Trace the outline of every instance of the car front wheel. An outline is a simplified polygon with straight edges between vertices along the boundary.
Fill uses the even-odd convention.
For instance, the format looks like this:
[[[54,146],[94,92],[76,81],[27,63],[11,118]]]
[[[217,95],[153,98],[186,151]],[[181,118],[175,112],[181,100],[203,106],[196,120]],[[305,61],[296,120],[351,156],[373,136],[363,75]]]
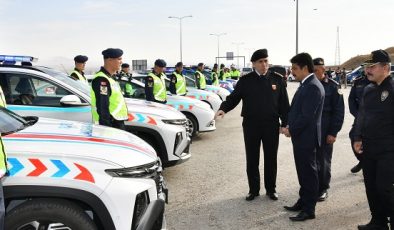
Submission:
[[[78,206],[68,201],[60,199],[34,199],[24,202],[13,209],[6,215],[5,222],[5,229],[10,230],[72,230],[98,230],[91,218]]]

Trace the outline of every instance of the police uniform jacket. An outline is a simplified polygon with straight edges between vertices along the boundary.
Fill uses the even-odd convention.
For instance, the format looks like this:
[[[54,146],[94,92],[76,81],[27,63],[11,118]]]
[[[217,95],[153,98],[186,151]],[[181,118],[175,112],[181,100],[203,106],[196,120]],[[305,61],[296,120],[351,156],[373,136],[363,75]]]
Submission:
[[[354,80],[353,85],[350,92],[348,99],[348,104],[350,112],[356,119],[358,112],[360,104],[364,89],[370,82],[367,78],[366,76],[360,76]]]
[[[145,89],[146,99],[147,101],[151,101],[161,103],[166,103],[166,100],[165,102],[156,100],[153,93],[154,89],[154,79],[150,76],[148,75],[146,78],[145,85]],[[161,78],[159,74],[158,74],[153,71],[151,72],[159,78]]]
[[[109,108],[109,99],[111,95],[111,90],[110,83],[106,78],[102,77],[97,77],[93,79],[92,84],[92,90],[94,91],[96,99],[96,103],[97,113],[99,114],[100,118],[100,124],[103,125],[108,126],[112,126],[112,121],[113,119],[110,113]],[[106,68],[101,67],[100,71],[107,75],[109,77],[113,77],[104,69]]]
[[[70,74],[70,77],[75,80],[80,80],[78,76],[74,73],[74,72]],[[86,79],[86,78],[83,71],[80,71],[76,68],[73,69],[78,72]]]
[[[323,109],[322,116],[322,140],[324,141],[328,135],[336,136],[342,127],[344,119],[344,102],[342,93],[340,91],[340,86],[335,80],[325,77],[321,82],[324,88],[325,94]]]
[[[387,144],[391,151],[394,151],[394,80],[389,75],[379,86],[375,83],[371,83],[365,87],[358,116],[356,119],[355,130],[355,141],[366,140],[378,140],[379,142]]]
[[[289,103],[287,91],[283,83],[281,75],[269,70],[265,76],[261,76],[256,72],[254,71],[242,77],[237,83],[234,90],[221,105],[220,109],[227,113],[229,111],[236,107],[242,98],[242,109],[241,116],[246,120],[261,122],[278,122],[278,118],[280,118],[282,127],[286,127],[287,123],[289,107]]]

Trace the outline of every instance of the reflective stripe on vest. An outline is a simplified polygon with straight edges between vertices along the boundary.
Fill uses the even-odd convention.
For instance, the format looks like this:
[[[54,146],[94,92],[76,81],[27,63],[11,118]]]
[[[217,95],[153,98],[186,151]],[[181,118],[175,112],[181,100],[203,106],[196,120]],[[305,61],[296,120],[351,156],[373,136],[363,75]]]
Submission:
[[[71,74],[75,73],[74,74],[79,78],[79,81],[83,82],[87,84],[88,84],[88,82],[86,78],[79,72],[76,70],[74,70]]]
[[[211,75],[212,81],[212,85],[217,86],[219,86],[218,76],[217,72],[212,71]]]
[[[6,102],[5,96],[1,87],[0,85],[0,106],[5,108],[7,107]]]
[[[177,72],[172,73],[175,75],[177,79],[177,83],[175,84],[176,90],[177,95],[185,95],[186,93],[186,82],[184,76],[181,76],[183,75],[177,73]]]
[[[5,175],[7,170],[6,159],[6,157],[7,159],[6,154],[4,150],[4,147],[3,142],[1,136],[0,139],[0,178],[1,178]]]
[[[198,73],[200,75],[199,80],[200,85],[200,89],[204,89],[206,88],[206,84],[205,75],[201,73],[201,72],[197,70],[196,73]]]
[[[93,80],[98,77],[103,77],[107,79],[109,81],[111,90],[111,94],[109,98],[109,111],[112,117],[116,120],[127,120],[128,118],[128,112],[127,108],[121,89],[119,85],[116,81],[109,77],[101,71],[96,73],[93,79]],[[99,114],[97,113],[96,100],[95,94],[92,88],[91,89],[91,94],[92,112],[93,120],[96,124],[99,120]]]
[[[152,73],[150,73],[147,75],[152,77],[154,81],[153,92],[155,100],[164,102],[165,100],[166,102],[167,95],[165,83],[164,76],[163,72],[160,77],[159,77]]]

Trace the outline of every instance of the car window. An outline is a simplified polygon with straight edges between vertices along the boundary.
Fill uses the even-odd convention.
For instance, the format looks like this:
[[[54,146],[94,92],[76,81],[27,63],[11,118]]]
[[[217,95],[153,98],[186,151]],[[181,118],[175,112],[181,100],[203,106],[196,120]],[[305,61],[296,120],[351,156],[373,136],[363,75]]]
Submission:
[[[10,90],[8,98],[7,103],[17,105],[24,105],[47,106],[54,106],[58,107],[62,106],[60,103],[61,98],[67,95],[71,95],[72,93],[60,86],[43,79],[31,75],[18,73],[6,73],[6,81],[9,85]]]
[[[3,135],[12,133],[22,129],[26,127],[27,123],[23,118],[10,111],[7,109],[1,107],[0,110],[0,133]]]

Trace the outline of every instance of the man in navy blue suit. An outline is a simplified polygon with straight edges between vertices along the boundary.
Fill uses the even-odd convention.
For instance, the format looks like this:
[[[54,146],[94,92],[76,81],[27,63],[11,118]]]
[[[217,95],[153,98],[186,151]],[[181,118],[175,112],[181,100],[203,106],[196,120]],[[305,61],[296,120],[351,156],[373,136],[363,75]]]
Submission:
[[[302,221],[315,218],[315,208],[318,197],[319,184],[316,157],[316,152],[321,140],[321,119],[324,100],[324,88],[320,82],[313,73],[314,68],[311,56],[306,53],[299,53],[290,60],[292,64],[292,73],[296,80],[300,82],[300,86],[294,96],[292,101],[288,118],[288,128],[282,132],[292,139],[294,155],[298,179],[300,186],[299,194],[300,198],[293,206],[284,206],[285,209],[291,211],[299,211],[298,215],[289,218],[293,221]]]

